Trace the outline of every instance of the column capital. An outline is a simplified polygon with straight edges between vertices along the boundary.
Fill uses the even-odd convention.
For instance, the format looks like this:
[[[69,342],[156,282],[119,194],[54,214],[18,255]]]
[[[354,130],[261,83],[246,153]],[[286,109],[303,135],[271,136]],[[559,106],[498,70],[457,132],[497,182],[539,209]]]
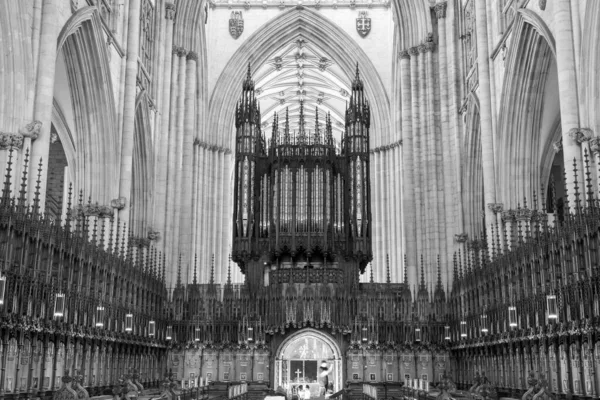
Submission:
[[[503,204],[501,203],[491,203],[487,204],[488,208],[495,214],[501,213],[503,210]]]
[[[0,150],[18,149],[16,150],[22,149],[24,140],[24,136],[21,134],[16,134],[4,132],[0,132]]]
[[[33,140],[37,139],[40,133],[40,131],[42,127],[42,122],[38,120],[35,120],[23,127],[24,128],[19,129],[19,133],[25,137],[30,138]]]
[[[127,203],[127,201],[125,197],[119,197],[119,198],[111,200],[111,207],[116,208],[114,209],[120,210],[124,209]]]
[[[151,228],[150,228],[148,232],[148,240],[152,241],[156,241],[160,239],[160,232]]]
[[[501,215],[502,221],[514,221],[515,217],[515,211],[511,209],[503,211],[502,210]]]
[[[419,49],[416,45],[415,47],[410,47],[408,51],[411,56],[417,56],[419,53]]]
[[[194,51],[190,51],[187,55],[186,59],[189,61],[198,61],[198,53]]]
[[[398,52],[401,59],[410,59],[410,54],[408,50],[402,50]]]
[[[428,41],[424,43],[424,44],[426,51],[434,52],[433,51],[435,50],[435,42],[432,41]]]
[[[467,242],[468,238],[468,234],[466,233],[462,233],[460,234],[456,234],[454,235],[455,239],[455,241],[459,243],[463,243]]]
[[[178,46],[174,46],[173,48],[173,52],[177,54],[179,57],[183,57],[187,55],[187,51],[182,47]]]
[[[593,136],[593,132],[591,129],[587,128],[571,128],[568,133],[569,137],[578,143],[581,144],[585,142],[590,140]]]
[[[435,4],[434,9],[437,18],[440,19],[445,18],[446,16],[447,2],[446,1],[439,3]]]
[[[428,50],[428,48],[425,43],[423,43],[417,46],[417,48],[419,53],[426,53]]]
[[[562,137],[556,141],[552,143],[553,148],[557,154],[559,152],[562,150]]]
[[[170,2],[167,2],[165,5],[165,18],[168,20],[174,20],[175,18],[176,11],[176,7],[174,3]]]
[[[600,137],[594,137],[590,139],[590,144],[589,142],[591,152],[595,155],[596,155],[600,154]]]

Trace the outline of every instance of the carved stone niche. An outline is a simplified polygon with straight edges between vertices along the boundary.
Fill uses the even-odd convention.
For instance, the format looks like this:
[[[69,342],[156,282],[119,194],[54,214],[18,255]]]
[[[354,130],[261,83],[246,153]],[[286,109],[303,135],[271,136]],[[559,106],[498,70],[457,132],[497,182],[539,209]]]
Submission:
[[[118,209],[116,210],[121,210],[125,208],[126,204],[126,198],[124,197],[119,197],[119,198],[111,200],[111,207]]]
[[[574,128],[568,131],[568,133],[569,137],[578,143],[581,144],[585,142],[590,140],[593,136],[593,132],[591,129],[587,128]]]

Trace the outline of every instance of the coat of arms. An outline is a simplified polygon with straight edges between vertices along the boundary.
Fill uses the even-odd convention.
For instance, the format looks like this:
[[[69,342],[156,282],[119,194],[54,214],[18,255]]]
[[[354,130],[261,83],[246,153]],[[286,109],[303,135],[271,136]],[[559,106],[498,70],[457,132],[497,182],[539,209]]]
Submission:
[[[371,18],[367,18],[367,12],[365,11],[361,11],[360,13],[359,11],[359,16],[356,20],[356,27],[357,31],[362,38],[366,37],[369,33],[371,29]]]
[[[236,39],[241,35],[244,29],[244,21],[242,17],[242,11],[232,11],[231,16],[229,22],[229,31],[232,37]]]

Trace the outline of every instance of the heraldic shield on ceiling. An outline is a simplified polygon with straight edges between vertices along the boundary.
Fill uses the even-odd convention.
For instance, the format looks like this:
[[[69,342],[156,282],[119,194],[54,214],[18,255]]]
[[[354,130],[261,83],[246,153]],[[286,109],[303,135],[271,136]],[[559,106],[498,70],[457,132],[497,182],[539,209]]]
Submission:
[[[369,33],[371,29],[371,18],[368,17],[366,11],[362,11],[358,13],[360,14],[356,20],[356,27],[357,31],[362,38],[366,37]]]
[[[229,31],[232,37],[236,39],[241,35],[244,29],[244,21],[242,17],[242,11],[232,11],[231,16],[229,22]]]

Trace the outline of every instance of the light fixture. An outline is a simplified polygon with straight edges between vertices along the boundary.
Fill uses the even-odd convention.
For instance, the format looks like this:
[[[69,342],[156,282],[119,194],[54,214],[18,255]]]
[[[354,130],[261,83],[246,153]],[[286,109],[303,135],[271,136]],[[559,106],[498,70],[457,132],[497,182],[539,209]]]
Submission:
[[[59,318],[64,316],[65,306],[65,294],[63,293],[57,293],[55,297],[54,317]]]
[[[557,320],[558,318],[557,302],[556,295],[548,295],[546,299],[547,301],[548,319],[551,320]]]
[[[195,339],[193,339],[197,342],[201,341],[200,340],[200,329],[201,328],[197,327],[195,329]]]
[[[416,328],[415,331],[415,341],[417,342],[421,342],[421,330],[420,328]]]
[[[481,328],[481,332],[485,334],[486,333],[488,333],[487,322],[487,316],[488,315],[484,314],[480,316]]]
[[[129,313],[125,315],[125,332],[132,332],[133,330],[133,314]]]
[[[4,305],[5,292],[6,286],[6,278],[3,274],[1,277],[0,275],[0,306]]]
[[[464,321],[460,321],[460,334],[461,338],[466,338],[467,336],[467,325],[466,321],[462,320]]]
[[[166,338],[164,339],[168,340],[172,340],[172,326],[167,326],[166,334]]]
[[[103,306],[99,305],[96,310],[96,321],[95,326],[98,328],[103,328],[104,326],[104,312],[105,310]]]
[[[148,333],[150,337],[154,337],[155,335],[156,329],[156,325],[154,320],[151,320],[150,322],[149,320]]]
[[[445,326],[444,329],[444,339],[447,340],[451,340],[450,333],[450,326]]]
[[[253,341],[253,327],[249,326],[248,327],[247,329],[248,333],[248,342]]]
[[[367,334],[367,327],[363,327],[362,330],[362,340],[363,342],[367,342],[368,341]]]
[[[517,321],[517,310],[515,306],[509,306],[508,311],[509,323],[509,327],[514,328],[515,328],[518,326]]]

